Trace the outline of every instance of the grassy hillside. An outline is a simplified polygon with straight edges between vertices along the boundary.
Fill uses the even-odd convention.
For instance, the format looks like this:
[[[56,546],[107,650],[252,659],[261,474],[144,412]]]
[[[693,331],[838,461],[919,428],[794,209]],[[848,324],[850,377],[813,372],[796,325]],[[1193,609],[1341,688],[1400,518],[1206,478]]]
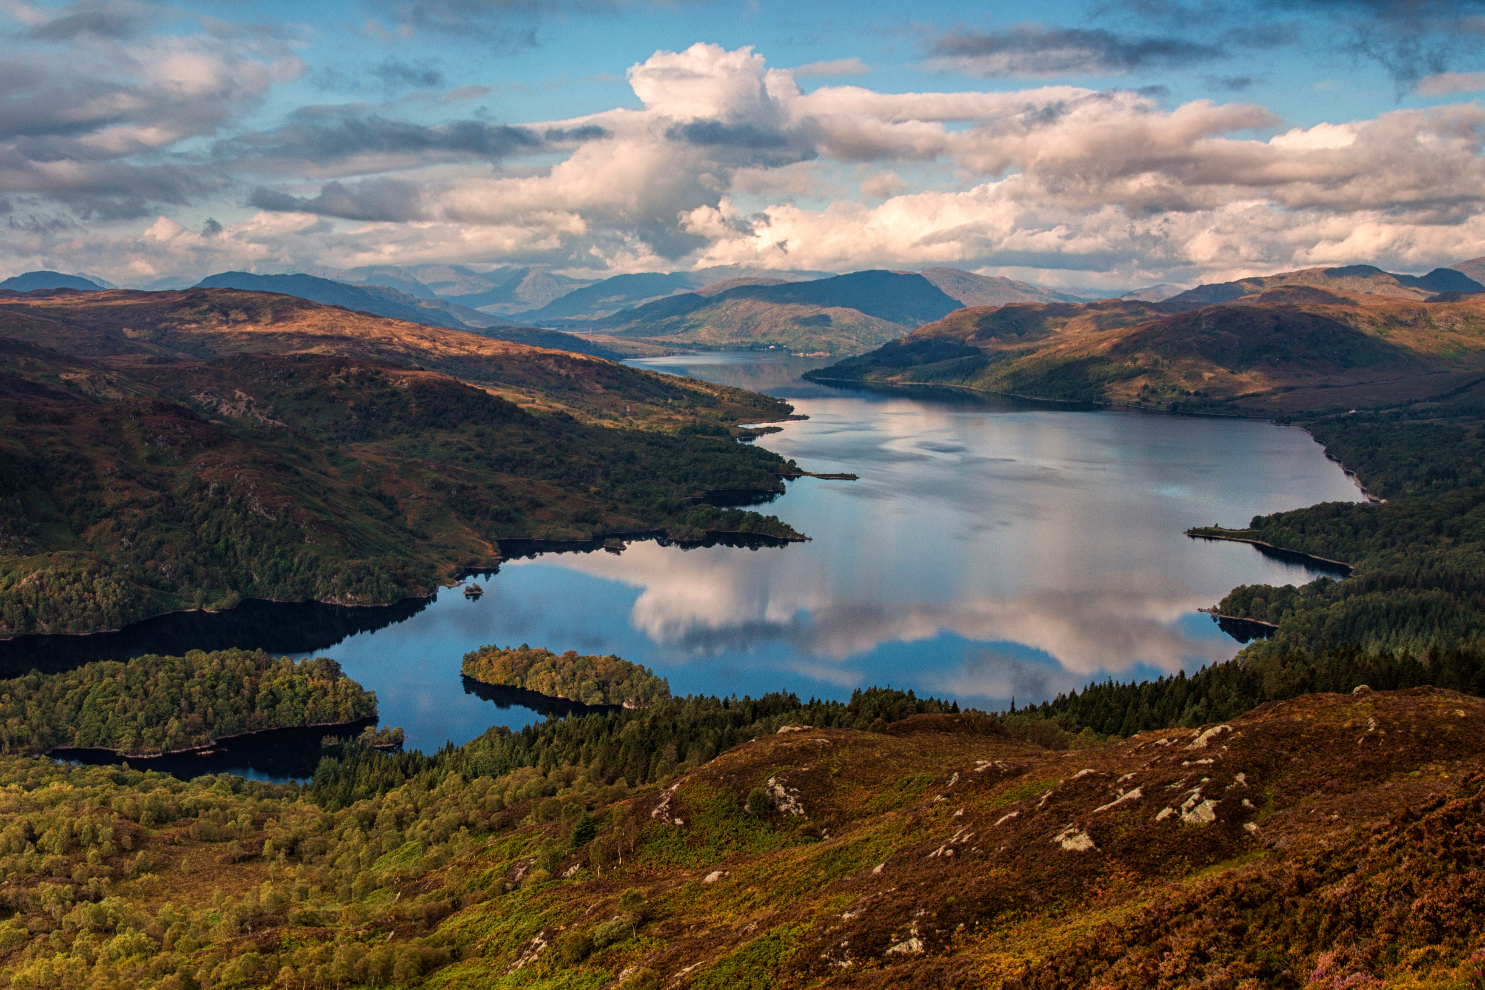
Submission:
[[[759,420],[779,415],[783,404],[756,393],[635,369],[594,357],[492,339],[479,334],[376,317],[285,296],[225,289],[164,292],[115,291],[53,294],[45,297],[0,294],[0,336],[36,344],[78,357],[201,360],[243,353],[314,354],[378,360],[441,372],[485,388],[526,405],[562,409],[587,419],[679,427],[699,416],[720,420]]]
[[[325,765],[308,791],[223,777],[195,781],[5,757],[0,772],[11,784],[0,812],[1,979],[16,987],[468,987],[577,988],[1042,987],[1242,985],[1470,985],[1481,928],[1478,836],[1485,826],[1482,702],[1445,691],[1308,696],[1210,727],[1170,729],[1071,750],[1020,741],[987,717],[925,712],[923,702],[863,696],[847,707],[739,700],[726,710],[733,746],[708,763],[709,745],[677,764],[656,744],[661,774],[623,780],[602,750],[567,763],[568,746],[606,718],[564,719],[516,736],[500,730],[438,760],[350,751]],[[343,797],[333,783],[346,765],[408,767],[365,797]],[[655,709],[611,717],[644,730],[664,716]],[[672,720],[686,702],[666,702]]]
[[[1384,296],[1346,294],[1304,286],[1282,286],[1232,302],[1186,310],[1173,300],[1157,303],[1112,300],[1086,304],[1022,304],[961,310],[875,351],[809,374],[819,380],[847,380],[893,384],[950,384],[1035,397],[1246,413],[1331,409],[1448,395],[1485,369],[1485,296],[1465,296],[1450,302],[1407,301]]]
[[[792,539],[798,535],[774,518],[698,504],[694,498],[709,489],[778,490],[791,468],[774,454],[732,440],[732,424],[788,416],[788,405],[753,393],[643,372],[601,360],[485,340],[470,334],[380,320],[278,297],[211,290],[204,312],[189,293],[171,293],[177,308],[148,310],[142,293],[94,293],[0,305],[0,633],[83,632],[115,627],[164,610],[231,605],[243,597],[378,604],[427,593],[461,566],[489,563],[505,538],[586,539],[607,533],[661,531],[683,541],[733,531]],[[478,385],[427,368],[459,368]],[[30,337],[72,351],[71,355],[17,340]],[[256,304],[257,322],[233,317]]]

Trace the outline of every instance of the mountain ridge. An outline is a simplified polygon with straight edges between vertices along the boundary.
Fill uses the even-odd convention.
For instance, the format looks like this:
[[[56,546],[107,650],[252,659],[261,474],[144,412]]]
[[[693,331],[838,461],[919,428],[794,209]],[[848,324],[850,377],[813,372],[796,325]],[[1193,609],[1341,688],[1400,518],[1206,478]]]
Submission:
[[[1376,268],[1313,269],[1200,287],[1159,302],[1111,300],[1079,304],[1022,304],[965,308],[877,350],[806,375],[813,378],[897,384],[957,385],[1051,399],[1250,411],[1316,408],[1424,397],[1454,388],[1454,377],[1485,367],[1485,294],[1431,291],[1441,285],[1462,284],[1463,274],[1415,278],[1412,285]]]

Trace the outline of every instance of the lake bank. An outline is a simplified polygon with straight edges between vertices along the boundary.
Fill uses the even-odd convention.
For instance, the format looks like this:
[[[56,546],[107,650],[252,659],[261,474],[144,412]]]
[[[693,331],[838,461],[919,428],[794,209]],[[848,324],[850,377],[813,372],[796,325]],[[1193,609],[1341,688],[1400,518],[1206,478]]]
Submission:
[[[1300,564],[1309,568],[1347,577],[1353,572],[1354,566],[1348,563],[1329,559],[1281,547],[1251,537],[1241,536],[1242,531],[1231,531],[1210,527],[1188,529],[1184,534],[1193,539],[1234,542],[1251,545],[1263,553],[1276,559]]]

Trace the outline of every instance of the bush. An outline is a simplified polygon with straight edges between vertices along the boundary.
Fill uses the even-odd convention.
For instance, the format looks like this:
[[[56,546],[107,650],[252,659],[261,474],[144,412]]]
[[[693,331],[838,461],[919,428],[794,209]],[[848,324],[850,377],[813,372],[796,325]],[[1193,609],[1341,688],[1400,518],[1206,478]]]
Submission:
[[[772,798],[764,788],[758,787],[750,791],[746,800],[746,809],[748,813],[758,817],[762,817],[770,813],[774,808]]]
[[[559,954],[562,961],[565,965],[574,965],[583,961],[594,951],[595,947],[594,939],[585,933],[572,933],[562,940],[559,947]]]
[[[577,819],[572,828],[569,845],[571,849],[576,850],[585,846],[594,839],[600,828],[599,821],[585,810]]]
[[[639,920],[635,915],[626,913],[603,922],[594,929],[591,942],[594,950],[600,950],[609,946],[625,940],[633,933]]]
[[[625,975],[621,975],[619,986],[624,990],[659,990],[663,984],[661,975],[652,969],[643,967],[628,971]]]

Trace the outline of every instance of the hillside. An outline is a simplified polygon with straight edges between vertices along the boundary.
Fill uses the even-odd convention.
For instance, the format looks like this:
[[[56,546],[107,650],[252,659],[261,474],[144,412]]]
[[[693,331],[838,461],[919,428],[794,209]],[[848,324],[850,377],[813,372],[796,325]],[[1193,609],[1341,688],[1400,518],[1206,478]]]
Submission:
[[[1212,306],[1193,301],[1200,295],[1221,296],[1226,288],[1206,286],[1157,303],[1114,299],[1084,304],[1026,304],[966,308],[873,352],[810,374],[813,378],[899,384],[948,384],[1055,399],[1259,412],[1346,407],[1425,398],[1453,392],[1485,368],[1485,296],[1438,294],[1389,282],[1386,286],[1421,298],[1345,290],[1344,286],[1358,280],[1378,289],[1375,276],[1346,275],[1326,278],[1328,288],[1294,281]]]
[[[429,592],[461,567],[497,559],[499,539],[587,539],[608,533],[661,531],[685,541],[719,532],[798,537],[772,517],[700,505],[693,500],[708,489],[779,490],[792,468],[774,454],[732,440],[731,424],[787,417],[788,405],[753,393],[645,372],[593,358],[493,341],[467,333],[388,321],[282,297],[224,290],[178,293],[104,292],[0,299],[0,634],[110,629],[170,609],[231,605],[242,597],[380,604]]]
[[[82,291],[93,291],[103,288],[112,288],[83,275],[70,275],[52,271],[43,270],[23,273],[0,281],[0,290],[19,292],[64,288]]]
[[[602,320],[565,324],[575,331],[604,333],[620,339],[634,339],[680,347],[733,348],[779,347],[802,352],[859,353],[961,307],[959,302],[920,274],[868,271],[807,281],[783,282],[762,278],[739,279],[710,290],[678,293],[618,312]]]
[[[1485,257],[1473,259],[1450,266],[1454,270],[1479,283],[1485,284]]]
[[[569,334],[516,324],[440,298],[419,284],[410,287],[423,288],[427,296],[412,295],[393,286],[369,282],[357,285],[306,274],[278,275],[259,275],[243,272],[226,272],[204,278],[195,288],[224,288],[255,292],[270,292],[387,318],[453,329],[470,330],[495,339],[610,358],[620,357],[616,351],[599,343]],[[384,276],[384,280],[397,283],[407,280]]]
[[[623,764],[605,754],[586,767],[542,767],[543,755],[604,738],[593,727],[622,718],[634,758],[665,747],[648,732],[694,703],[672,701],[642,713],[558,720],[533,734],[498,730],[436,760],[352,751],[324,764],[309,792],[227,777],[183,782],[133,771],[5,758],[4,777],[15,783],[0,816],[6,839],[0,859],[7,876],[0,970],[13,986],[64,986],[66,973],[85,972],[98,984],[158,987],[298,986],[735,988],[1192,986],[1469,985],[1481,934],[1480,837],[1485,831],[1485,703],[1449,691],[1306,696],[1211,726],[1166,729],[1068,751],[1019,741],[993,720],[865,694],[844,707],[743,699],[711,710],[735,739],[639,789],[606,775]],[[343,772],[370,781],[375,767],[382,783],[361,797],[344,793]]]
[[[1311,286],[1334,292],[1369,294],[1404,299],[1421,300],[1438,293],[1450,291],[1474,292],[1485,291],[1485,287],[1454,269],[1438,268],[1423,276],[1396,275],[1367,264],[1325,269],[1308,269],[1223,283],[1206,284],[1168,298],[1171,303],[1189,306],[1227,302],[1283,286]]]
[[[480,334],[382,318],[272,294],[221,289],[159,292],[114,291],[41,297],[0,294],[0,336],[33,343],[79,357],[202,360],[242,353],[321,354],[418,366],[473,382],[523,404],[564,409],[585,418],[678,427],[691,420],[675,410],[704,409],[735,422],[775,414],[779,403],[755,394],[635,369],[593,357],[502,341]]]

